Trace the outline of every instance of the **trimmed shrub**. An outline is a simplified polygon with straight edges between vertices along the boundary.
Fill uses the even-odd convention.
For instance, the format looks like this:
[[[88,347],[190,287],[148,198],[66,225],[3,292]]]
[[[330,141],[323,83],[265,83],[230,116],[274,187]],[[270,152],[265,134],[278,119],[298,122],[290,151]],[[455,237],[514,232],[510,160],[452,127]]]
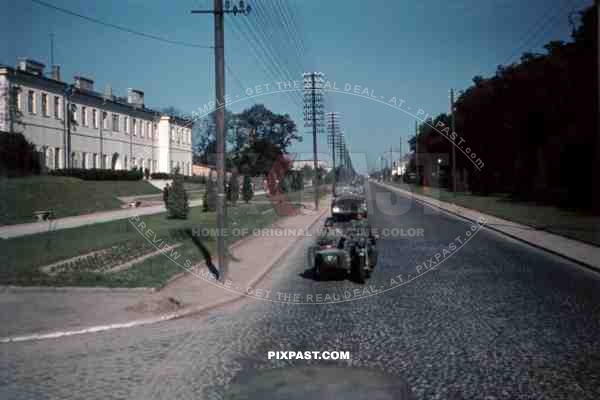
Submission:
[[[177,172],[174,176],[172,184],[168,190],[167,201],[167,206],[168,218],[179,219],[187,219],[189,211],[189,203],[186,191],[183,185],[183,176]]]
[[[216,211],[217,191],[217,184],[213,179],[209,179],[206,185],[206,189],[203,198],[203,209],[205,212],[212,211]]]
[[[227,199],[231,204],[235,206],[239,198],[240,187],[239,183],[239,179],[237,174],[233,174],[235,175],[232,175],[229,181],[229,185],[227,187]]]
[[[252,186],[252,179],[250,176],[246,175],[243,180],[242,194],[243,200],[247,203],[251,200],[254,194]]]

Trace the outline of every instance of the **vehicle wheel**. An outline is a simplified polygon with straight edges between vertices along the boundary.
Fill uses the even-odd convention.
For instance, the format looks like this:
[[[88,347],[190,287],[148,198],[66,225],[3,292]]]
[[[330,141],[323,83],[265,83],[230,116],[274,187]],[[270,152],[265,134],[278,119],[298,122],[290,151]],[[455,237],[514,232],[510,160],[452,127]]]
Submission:
[[[372,271],[375,267],[377,263],[378,254],[376,249],[372,249],[370,252],[369,261],[369,265]]]
[[[365,283],[366,275],[366,271],[365,271],[363,263],[361,262],[361,258],[358,254],[354,248],[351,252],[351,274],[353,279],[358,283]]]
[[[318,255],[316,255],[314,261],[313,276],[315,281],[320,281],[321,279],[321,257]]]

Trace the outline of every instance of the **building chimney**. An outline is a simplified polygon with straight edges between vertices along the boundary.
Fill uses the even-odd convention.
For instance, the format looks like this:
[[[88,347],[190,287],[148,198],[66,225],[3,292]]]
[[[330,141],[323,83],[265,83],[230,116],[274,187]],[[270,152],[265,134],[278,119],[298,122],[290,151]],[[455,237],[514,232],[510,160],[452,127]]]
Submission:
[[[127,103],[137,108],[143,108],[144,106],[144,92],[136,89],[129,88],[128,91],[127,99]]]
[[[60,81],[60,66],[58,65],[52,65],[52,70],[51,77],[53,80]]]
[[[76,88],[83,90],[92,91],[93,91],[93,87],[94,81],[91,79],[80,76],[75,76],[74,79]]]
[[[46,64],[30,59],[20,59],[17,66],[17,69],[23,71],[39,76],[43,76],[43,72]]]
[[[106,100],[114,100],[114,98],[111,86],[110,85],[106,85],[103,96]]]

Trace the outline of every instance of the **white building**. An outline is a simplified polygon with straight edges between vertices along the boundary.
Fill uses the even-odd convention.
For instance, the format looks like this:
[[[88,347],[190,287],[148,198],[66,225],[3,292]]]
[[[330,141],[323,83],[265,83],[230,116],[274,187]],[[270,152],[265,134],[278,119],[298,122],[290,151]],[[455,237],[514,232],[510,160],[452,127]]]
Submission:
[[[308,160],[294,160],[292,163],[291,169],[294,170],[301,170],[306,166],[313,168],[314,166],[314,160],[310,159],[306,159]],[[317,163],[318,167],[322,168],[327,172],[331,170],[328,161],[324,160],[317,160]]]
[[[192,122],[176,117],[165,115],[145,107],[143,91],[129,89],[126,97],[115,97],[109,89],[103,93],[95,92],[92,79],[76,76],[73,85],[61,81],[59,66],[53,66],[51,77],[44,76],[44,64],[31,60],[21,60],[15,68],[0,65],[0,132],[21,132],[43,155],[45,165],[50,169],[63,168],[99,168],[116,169],[147,168],[152,172],[172,172],[177,166],[184,175],[192,175]],[[73,115],[73,123],[68,123],[65,116],[70,105]]]

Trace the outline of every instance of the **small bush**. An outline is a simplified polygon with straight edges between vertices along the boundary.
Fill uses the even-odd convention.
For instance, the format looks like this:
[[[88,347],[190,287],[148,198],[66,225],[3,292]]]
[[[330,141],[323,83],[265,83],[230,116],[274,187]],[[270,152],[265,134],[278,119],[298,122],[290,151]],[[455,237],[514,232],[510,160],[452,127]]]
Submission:
[[[186,190],[183,185],[183,176],[177,172],[176,172],[174,176],[172,184],[168,190],[167,203],[168,218],[179,219],[187,219],[189,211],[189,203]]]
[[[252,186],[252,180],[250,176],[246,175],[247,176],[244,176],[243,182],[242,195],[245,202],[248,203],[252,198],[254,194]]]
[[[212,211],[216,211],[217,191],[217,184],[213,179],[209,179],[206,185],[206,189],[203,198],[203,209],[205,212]]]
[[[240,187],[239,183],[239,179],[237,175],[238,174],[233,174],[230,179],[229,184],[227,187],[227,199],[231,204],[235,206],[239,198]]]

